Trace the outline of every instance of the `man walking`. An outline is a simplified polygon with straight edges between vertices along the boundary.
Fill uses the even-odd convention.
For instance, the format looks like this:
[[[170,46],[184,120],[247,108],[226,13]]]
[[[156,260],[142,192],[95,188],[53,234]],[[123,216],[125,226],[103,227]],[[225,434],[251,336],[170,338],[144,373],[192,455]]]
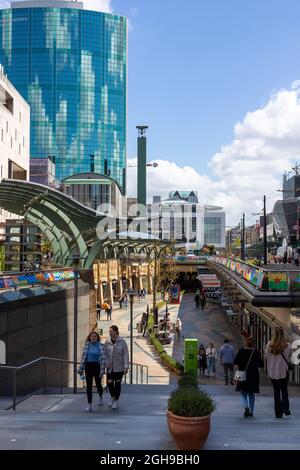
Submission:
[[[229,378],[228,376],[230,371],[230,381],[231,385],[234,385],[233,378],[234,364],[235,352],[234,347],[230,344],[228,339],[224,339],[224,343],[219,352],[221,364],[222,365],[224,369],[225,381],[225,385],[229,385]]]

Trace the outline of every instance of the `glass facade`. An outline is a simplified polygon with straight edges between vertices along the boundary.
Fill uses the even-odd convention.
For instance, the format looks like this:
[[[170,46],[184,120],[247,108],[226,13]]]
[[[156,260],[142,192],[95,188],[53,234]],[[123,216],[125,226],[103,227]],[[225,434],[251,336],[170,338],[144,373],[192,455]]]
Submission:
[[[9,79],[31,106],[31,158],[47,158],[51,155],[55,156],[56,164],[56,179],[61,180],[73,174],[90,171],[92,158],[95,172],[107,174],[117,182],[124,194],[125,190],[126,142],[127,25],[126,18],[106,13],[70,8],[49,8],[25,8],[0,10],[0,61]]]
[[[219,244],[221,241],[221,219],[217,217],[211,217],[209,218],[205,218],[204,233],[204,243],[207,244]]]

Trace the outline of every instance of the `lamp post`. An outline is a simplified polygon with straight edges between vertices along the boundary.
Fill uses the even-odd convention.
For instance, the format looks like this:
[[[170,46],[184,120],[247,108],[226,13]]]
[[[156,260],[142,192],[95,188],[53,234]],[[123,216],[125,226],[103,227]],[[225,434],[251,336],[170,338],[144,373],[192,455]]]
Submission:
[[[132,292],[129,293],[130,307],[130,364],[130,384],[134,383],[133,382],[133,309],[134,297],[134,293]]]
[[[74,307],[73,330],[74,328],[73,337],[73,394],[77,394],[77,366],[78,344],[78,287],[79,269],[80,259],[86,259],[86,257],[82,257],[78,254],[74,254],[76,255],[66,259],[73,261],[74,281]]]
[[[263,251],[264,265],[267,265],[268,260],[267,255],[267,228],[266,209],[266,197],[264,194],[263,218]]]

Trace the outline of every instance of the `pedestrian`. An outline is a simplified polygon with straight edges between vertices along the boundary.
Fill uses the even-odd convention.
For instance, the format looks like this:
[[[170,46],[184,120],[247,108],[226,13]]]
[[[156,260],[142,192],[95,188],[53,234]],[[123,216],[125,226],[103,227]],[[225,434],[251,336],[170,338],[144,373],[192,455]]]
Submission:
[[[196,309],[197,307],[199,310],[200,302],[200,298],[199,293],[196,292],[194,299],[196,305]]]
[[[286,264],[287,262],[287,252],[285,251],[283,258],[283,263]]]
[[[203,311],[206,304],[206,298],[205,291],[203,288],[200,293],[200,297],[201,309]]]
[[[111,321],[112,319],[112,305],[109,305],[107,309],[106,310],[107,317],[107,321]]]
[[[128,308],[128,296],[126,292],[123,297],[124,299],[124,301],[123,302],[126,309]]]
[[[123,338],[119,336],[119,331],[117,325],[112,325],[109,329],[109,334],[110,338],[106,341],[105,345],[107,358],[107,383],[111,398],[109,405],[112,409],[118,409],[118,402],[121,391],[121,382],[124,374],[127,374],[129,366],[129,355],[127,343]]]
[[[205,374],[205,370],[207,367],[207,361],[206,352],[203,344],[200,344],[198,351],[198,366],[201,374],[202,372],[203,376]]]
[[[246,345],[239,350],[234,360],[234,364],[238,365],[238,371],[242,371],[245,372],[244,377],[245,381],[237,381],[236,390],[240,392],[242,403],[244,407],[244,418],[253,417],[255,400],[255,393],[259,393],[259,368],[265,367],[259,351],[255,347],[255,340],[251,337],[249,337],[244,340]]]
[[[282,418],[283,414],[290,415],[288,391],[289,367],[289,360],[291,353],[291,345],[285,340],[283,329],[281,328],[276,328],[274,337],[266,345],[265,355],[267,363],[267,372],[272,382],[274,394],[274,405],[276,418]]]
[[[297,267],[299,266],[299,251],[300,250],[296,249],[293,257],[294,258],[294,262]]]
[[[210,343],[209,347],[206,349],[207,363],[207,377],[209,377],[211,373],[213,377],[214,376],[216,375],[216,362],[218,355],[213,343]]]
[[[107,364],[106,351],[104,344],[101,343],[99,334],[93,331],[87,337],[85,346],[84,346],[81,357],[80,365],[77,372],[82,376],[85,373],[87,387],[86,387],[88,403],[87,411],[92,411],[92,399],[93,379],[94,377],[95,381],[99,396],[98,406],[103,406],[103,388],[101,383],[105,370]]]
[[[122,309],[123,308],[124,296],[122,296],[124,295],[120,296],[119,301],[119,308]]]
[[[97,320],[99,320],[100,322],[101,312],[101,307],[100,303],[97,302],[96,305],[96,312]]]
[[[177,333],[177,338],[180,339],[181,335],[182,326],[182,322],[180,318],[178,317],[176,321],[175,327],[176,335]]]
[[[219,353],[221,365],[222,365],[224,369],[225,385],[229,385],[229,371],[230,373],[230,384],[234,386],[233,378],[234,366],[235,352],[234,347],[230,344],[228,339],[224,339],[224,343],[223,345],[220,349]]]

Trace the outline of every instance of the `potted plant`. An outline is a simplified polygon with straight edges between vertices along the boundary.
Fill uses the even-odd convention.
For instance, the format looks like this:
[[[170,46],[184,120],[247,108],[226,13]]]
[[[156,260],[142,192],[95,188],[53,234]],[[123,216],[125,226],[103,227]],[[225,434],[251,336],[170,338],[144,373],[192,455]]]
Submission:
[[[175,441],[178,450],[195,450],[202,449],[207,439],[210,429],[210,416],[216,406],[214,399],[202,388],[198,386],[197,379],[185,374],[179,381],[179,387],[173,391],[168,402],[168,406],[167,417],[169,429]]]

